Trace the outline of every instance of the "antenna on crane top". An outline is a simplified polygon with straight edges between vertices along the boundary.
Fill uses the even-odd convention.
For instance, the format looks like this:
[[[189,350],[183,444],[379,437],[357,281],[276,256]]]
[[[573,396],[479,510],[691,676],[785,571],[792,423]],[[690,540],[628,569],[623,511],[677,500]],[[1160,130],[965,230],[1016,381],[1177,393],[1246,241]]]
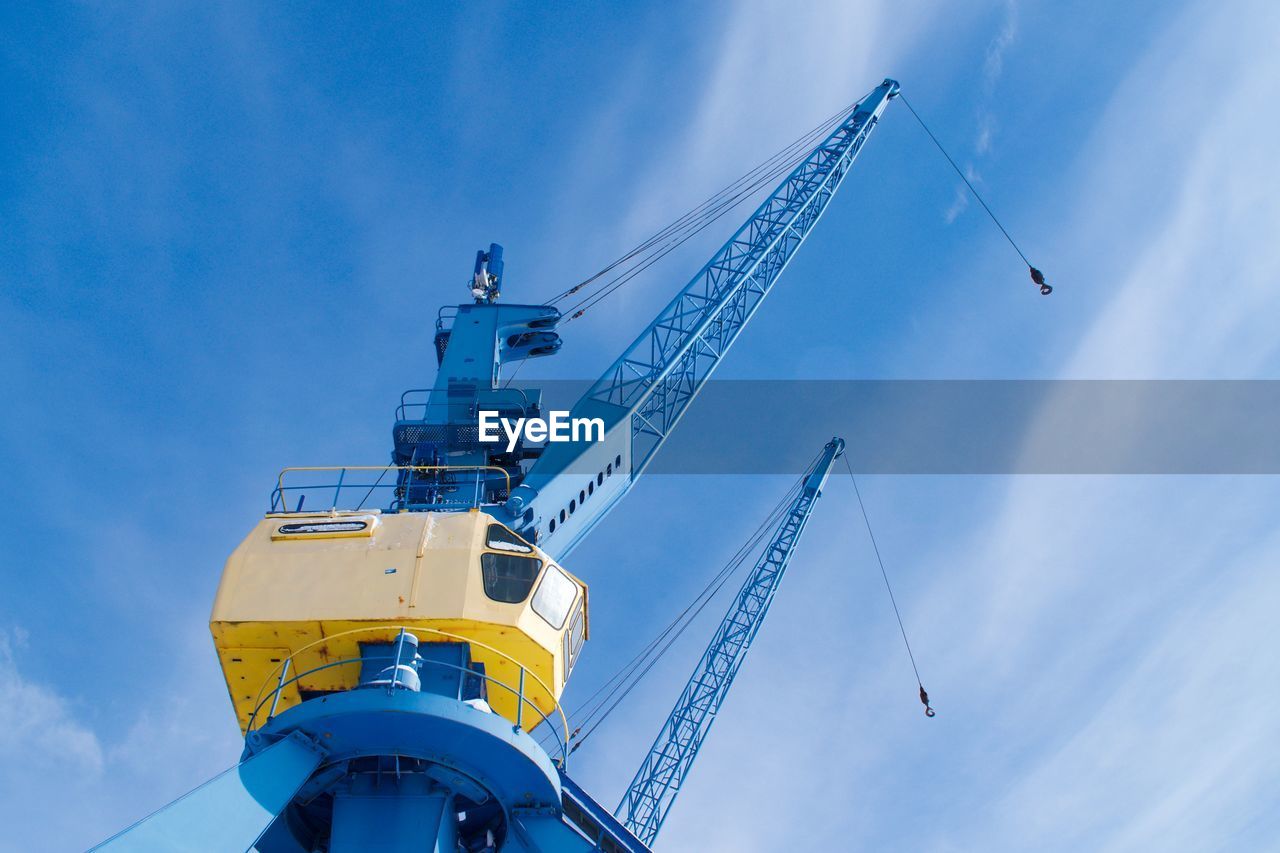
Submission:
[[[503,271],[502,246],[491,242],[488,252],[482,249],[477,251],[474,272],[469,287],[477,304],[493,304],[500,295],[500,279]]]

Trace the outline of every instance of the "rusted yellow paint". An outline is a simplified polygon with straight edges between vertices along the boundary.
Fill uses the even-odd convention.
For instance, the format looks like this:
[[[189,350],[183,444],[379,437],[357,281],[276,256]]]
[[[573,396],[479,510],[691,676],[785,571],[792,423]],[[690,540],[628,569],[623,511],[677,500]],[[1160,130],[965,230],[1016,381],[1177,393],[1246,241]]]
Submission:
[[[228,559],[209,624],[239,724],[246,729],[256,706],[260,723],[270,707],[282,660],[291,654],[290,675],[308,673],[281,694],[278,711],[300,702],[302,693],[350,689],[358,683],[360,643],[395,639],[398,627],[432,629],[472,640],[472,658],[485,664],[489,703],[493,710],[515,721],[521,666],[527,669],[524,689],[527,700],[550,718],[566,681],[564,636],[572,623],[572,615],[558,630],[531,609],[533,594],[517,605],[492,600],[484,591],[480,560],[483,552],[504,553],[486,546],[486,530],[496,520],[484,513],[404,513],[378,516],[369,536],[341,538],[279,537],[281,525],[370,515],[369,513],[272,514],[261,521]],[[527,704],[522,721],[530,729],[542,720]],[[543,560],[542,578],[553,561],[536,547],[531,555]],[[575,578],[580,590],[574,608],[586,606],[586,587]],[[313,672],[317,667],[344,660],[353,662]],[[430,634],[422,634],[423,642],[437,639]]]

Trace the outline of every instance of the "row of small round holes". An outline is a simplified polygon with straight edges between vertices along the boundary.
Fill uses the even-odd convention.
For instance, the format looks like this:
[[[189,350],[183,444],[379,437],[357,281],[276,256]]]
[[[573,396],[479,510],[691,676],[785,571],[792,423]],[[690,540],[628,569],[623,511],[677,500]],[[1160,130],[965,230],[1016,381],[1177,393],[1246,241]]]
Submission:
[[[573,514],[578,506],[584,503],[588,496],[593,495],[596,485],[602,485],[605,478],[612,475],[616,466],[620,471],[622,459],[619,454],[613,463],[607,465],[605,471],[597,474],[594,481],[588,481],[586,488],[581,490],[577,499],[571,499],[567,508],[559,511],[559,523],[563,524],[569,516]],[[558,521],[554,518],[550,521],[548,533],[555,531]]]

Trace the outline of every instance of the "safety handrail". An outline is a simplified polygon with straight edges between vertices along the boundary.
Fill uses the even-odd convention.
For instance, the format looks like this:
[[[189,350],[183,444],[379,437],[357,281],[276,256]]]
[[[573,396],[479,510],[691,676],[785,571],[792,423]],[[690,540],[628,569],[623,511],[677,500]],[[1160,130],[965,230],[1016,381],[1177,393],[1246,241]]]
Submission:
[[[446,409],[455,403],[450,400],[435,401],[430,398],[436,389],[430,388],[411,388],[403,392],[396,410],[396,421],[425,421],[432,407]],[[517,387],[505,387],[500,389],[492,389],[491,393],[496,393],[520,398],[519,405],[522,416],[527,415],[533,404],[525,389]],[[411,413],[416,414],[417,409],[423,410],[421,419],[407,417]],[[410,399],[410,395],[418,395],[426,397],[421,400]]]
[[[552,726],[551,719],[525,693],[526,676],[531,679],[551,700],[563,726],[558,744],[562,767],[567,762],[569,729],[564,710],[548,686],[532,671],[508,654],[481,641],[432,628],[389,625],[357,628],[325,636],[295,650],[270,671],[260,687],[246,727],[246,735],[254,731],[258,716],[269,699],[271,703],[270,711],[261,726],[271,722],[285,688],[316,672],[370,660],[386,660],[399,661],[399,648],[387,656],[355,657],[332,661],[289,676],[289,671],[298,656],[318,646],[351,635],[376,633],[383,636],[393,631],[399,635],[410,634],[421,640],[420,634],[440,637],[450,641],[467,643],[485,650],[515,665],[519,672],[518,687],[514,687],[487,674],[471,668],[445,662],[423,659],[422,663],[442,666],[479,677],[489,683],[496,684],[517,698],[517,728],[522,728],[524,706],[529,705],[542,721]],[[387,690],[394,690],[398,681],[394,678]],[[267,692],[274,679],[275,687]]]
[[[452,322],[457,318],[459,306],[453,305],[445,305],[439,309],[436,322],[436,326],[437,330],[444,330],[447,324],[451,327]]]
[[[506,494],[511,492],[511,477],[509,471],[499,466],[481,465],[452,466],[448,465],[394,465],[390,466],[298,466],[286,467],[279,472],[275,489],[271,493],[270,512],[290,512],[285,497],[286,493],[303,489],[321,491],[333,489],[333,501],[328,511],[337,511],[342,489],[367,489],[369,494],[376,489],[396,488],[400,485],[398,471],[424,472],[439,471],[462,472],[477,472],[490,471],[500,473],[505,481]],[[293,472],[338,472],[337,483],[317,483],[295,486],[284,486],[285,476]],[[376,471],[382,473],[374,483],[346,483],[346,473],[352,471]],[[469,502],[457,502],[461,505],[481,507],[480,494],[481,476],[476,476],[474,498]],[[386,473],[396,471],[398,476],[388,484],[381,482]],[[367,493],[357,509],[361,509],[368,498]]]

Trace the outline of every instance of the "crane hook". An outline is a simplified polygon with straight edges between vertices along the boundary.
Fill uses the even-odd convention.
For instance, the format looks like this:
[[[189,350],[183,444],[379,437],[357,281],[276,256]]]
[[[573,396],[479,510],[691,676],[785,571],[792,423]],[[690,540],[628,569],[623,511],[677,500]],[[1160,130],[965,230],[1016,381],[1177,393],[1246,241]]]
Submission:
[[[931,707],[929,697],[922,684],[919,690],[920,699],[925,708],[925,713],[926,717],[933,717],[937,714]]]
[[[1039,286],[1041,294],[1047,296],[1053,292],[1053,288],[1046,281],[1043,273],[1038,269],[1029,265],[1030,276],[1033,282]]]

